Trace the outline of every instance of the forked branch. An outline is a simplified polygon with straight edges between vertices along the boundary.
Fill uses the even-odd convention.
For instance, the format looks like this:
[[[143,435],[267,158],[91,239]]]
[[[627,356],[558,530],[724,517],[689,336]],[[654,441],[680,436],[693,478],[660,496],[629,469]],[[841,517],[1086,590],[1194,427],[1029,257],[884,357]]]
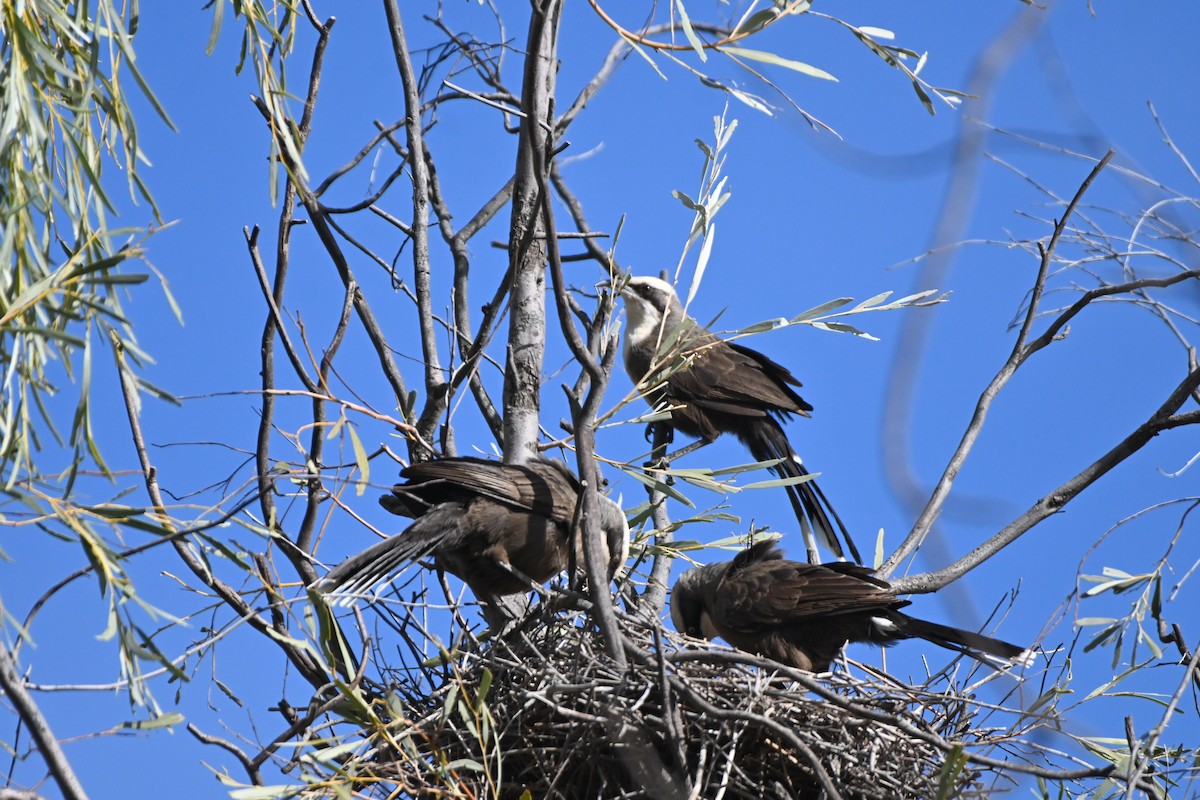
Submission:
[[[925,507],[908,536],[878,570],[881,577],[888,577],[895,571],[898,565],[916,551],[927,535],[941,512],[957,476],[977,441],[993,401],[1020,367],[1038,348],[1031,348],[1027,342],[1031,326],[1038,313],[1039,304],[1056,246],[1071,217],[1088,188],[1115,154],[1110,150],[1095,166],[1080,186],[1057,223],[1047,245],[1039,246],[1041,257],[1037,278],[1029,301],[1027,314],[1010,356],[980,396],[969,424]]]

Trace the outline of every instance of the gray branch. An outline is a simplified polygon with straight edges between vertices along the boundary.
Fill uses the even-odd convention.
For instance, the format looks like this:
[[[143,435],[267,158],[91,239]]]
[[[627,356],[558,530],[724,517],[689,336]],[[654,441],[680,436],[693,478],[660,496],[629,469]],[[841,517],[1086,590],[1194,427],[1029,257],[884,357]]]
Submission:
[[[437,347],[437,335],[433,317],[430,275],[428,224],[430,209],[429,173],[422,128],[421,105],[417,76],[412,63],[402,21],[396,0],[383,0],[396,62],[403,86],[407,137],[413,188],[413,206],[412,231],[414,279],[425,373],[426,402],[416,426],[423,439],[433,440],[436,426],[447,401],[448,387],[442,374]],[[417,445],[410,443],[410,451]]]
[[[0,641],[0,688],[13,706],[19,718],[28,729],[42,757],[55,781],[66,800],[87,800],[87,795],[39,707],[25,689],[23,680],[17,671],[12,654]],[[37,797],[31,793],[28,797]]]
[[[968,426],[924,509],[906,538],[881,566],[879,575],[885,578],[891,575],[900,563],[917,549],[928,534],[941,511],[957,476],[973,448],[995,398],[1019,368],[1038,348],[1031,348],[1026,342],[1031,325],[1036,316],[1041,295],[1057,243],[1076,207],[1091,184],[1112,158],[1114,152],[1110,150],[1094,167],[1079,188],[1055,228],[1048,245],[1042,248],[1038,275],[1030,300],[1027,315],[1010,356],[980,396]]]
[[[557,24],[560,7],[556,0],[532,7],[522,91],[522,108],[510,227],[511,310],[504,387],[504,459],[511,463],[519,463],[537,454],[542,371],[546,332],[545,307],[545,239],[541,226],[539,175],[547,166],[540,161],[532,128],[536,125],[547,129],[552,118],[557,60]]]
[[[959,560],[941,570],[902,578],[891,583],[896,594],[923,593],[935,591],[960,577],[983,562],[1046,518],[1058,512],[1072,499],[1102,476],[1135,453],[1160,432],[1182,426],[1200,423],[1200,409],[1176,415],[1180,407],[1200,385],[1200,369],[1192,371],[1176,388],[1165,403],[1144,423],[1117,445],[1075,476],[1041,499],[1018,518]]]

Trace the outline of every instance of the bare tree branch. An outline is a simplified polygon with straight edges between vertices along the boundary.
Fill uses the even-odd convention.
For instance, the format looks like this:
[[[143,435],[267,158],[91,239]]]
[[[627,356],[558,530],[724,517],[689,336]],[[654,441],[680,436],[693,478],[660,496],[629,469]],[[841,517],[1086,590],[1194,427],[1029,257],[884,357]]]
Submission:
[[[422,130],[421,105],[416,76],[408,50],[407,40],[396,0],[383,0],[394,54],[403,87],[406,113],[406,125],[413,189],[413,211],[412,226],[414,285],[418,300],[418,313],[425,373],[425,406],[416,425],[424,438],[432,440],[437,421],[445,408],[448,387],[442,374],[433,319],[430,274],[428,230],[430,195],[428,164]],[[414,456],[429,457],[432,453],[413,452]]]
[[[408,393],[402,376],[392,356],[392,350],[382,329],[360,289],[355,289],[354,294],[354,309],[375,351],[383,373],[392,388],[397,405],[409,425],[412,409],[408,407]],[[312,224],[346,288],[359,285],[329,224],[326,212],[308,188],[297,183],[298,196],[308,212]],[[259,98],[255,97],[253,101],[273,132],[275,128],[272,121],[270,108]],[[289,173],[294,176],[298,174],[297,165],[288,163]],[[285,161],[287,161],[287,150],[281,148]]]
[[[540,414],[540,397],[546,329],[545,314],[545,250],[539,194],[539,173],[546,167],[535,148],[533,127],[546,126],[552,121],[556,76],[558,23],[561,8],[558,0],[546,0],[533,4],[526,48],[521,107],[526,116],[521,119],[510,228],[511,311],[504,388],[504,457],[507,462],[520,463],[537,454]]]
[[[1008,25],[984,50],[974,64],[965,92],[971,96],[970,117],[961,116],[952,164],[953,170],[931,245],[934,256],[928,259],[914,281],[916,288],[944,287],[954,259],[950,245],[960,240],[973,207],[979,176],[979,158],[985,146],[987,130],[975,120],[986,119],[995,93],[994,88],[1022,47],[1046,21],[1048,14],[1041,8],[1029,8],[1015,15]],[[910,437],[917,389],[921,373],[921,356],[925,351],[934,321],[930,314],[904,314],[895,349],[897,356],[889,374],[881,441],[886,474],[894,494],[915,514],[928,502],[928,490],[917,483],[913,473]]]
[[[242,765],[246,771],[251,784],[262,787],[263,781],[260,772],[245,752],[235,744],[224,739],[205,733],[193,723],[188,723],[186,728],[200,743],[216,746],[233,755]]]
[[[1072,478],[1055,489],[1036,503],[1022,515],[962,558],[945,568],[938,571],[905,577],[892,581],[893,590],[898,594],[932,592],[946,585],[982,563],[1046,518],[1058,512],[1072,499],[1102,476],[1136,452],[1160,432],[1187,425],[1200,424],[1200,409],[1176,415],[1180,407],[1200,385],[1200,369],[1191,372],[1175,389],[1165,403],[1145,422],[1113,448]]]
[[[1010,356],[979,398],[972,419],[926,505],[907,537],[880,567],[879,575],[886,578],[891,575],[899,564],[916,550],[928,534],[940,513],[958,474],[974,446],[993,401],[1012,376],[1034,351],[1027,348],[1026,339],[1033,321],[1036,317],[1039,301],[1056,245],[1072,214],[1090,185],[1112,158],[1114,152],[1110,150],[1092,169],[1075,194],[1055,227],[1048,245],[1041,249],[1041,260],[1027,315]]]
[[[28,728],[41,756],[65,800],[87,800],[87,796],[66,755],[38,706],[25,689],[23,680],[16,670],[16,665],[12,654],[4,643],[0,640],[0,688],[8,698],[21,722]]]
[[[290,643],[285,631],[275,631],[245,601],[238,592],[215,576],[184,542],[172,537],[172,544],[177,554],[192,573],[211,590],[238,616],[259,632],[276,642],[290,661],[313,687],[321,687],[327,683],[327,674],[306,650]],[[145,444],[138,415],[138,403],[137,388],[126,364],[123,349],[118,343],[114,342],[120,384],[130,427],[131,437],[141,465],[146,489],[155,511],[159,515],[164,527],[171,528],[157,480],[157,472],[150,460]]]
[[[430,155],[429,169],[432,207],[437,216],[442,237],[450,248],[455,265],[453,307],[455,340],[463,363],[451,380],[452,386],[458,387],[465,373],[477,405],[497,442],[503,439],[503,422],[484,386],[479,374],[478,365],[487,344],[491,340],[494,324],[498,318],[503,296],[508,292],[509,278],[506,273],[492,302],[486,306],[478,335],[473,337],[469,296],[470,257],[468,243],[479,230],[495,217],[511,197],[515,179],[511,179],[480,208],[472,219],[456,233],[453,229],[451,212],[442,194],[433,161]]]

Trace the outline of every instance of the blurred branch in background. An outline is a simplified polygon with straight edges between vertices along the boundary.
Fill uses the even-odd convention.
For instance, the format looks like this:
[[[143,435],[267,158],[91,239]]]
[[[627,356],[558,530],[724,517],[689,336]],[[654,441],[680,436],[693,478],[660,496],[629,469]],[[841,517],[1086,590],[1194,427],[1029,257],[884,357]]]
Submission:
[[[597,1],[588,20],[605,35],[594,73],[574,70],[579,53],[564,43],[563,3],[542,0],[525,13],[469,4],[474,34],[445,6],[420,19],[392,0],[322,20],[315,2],[213,1],[210,53],[232,35],[239,73],[249,63],[260,136],[275,217],[272,248],[252,218],[244,224],[243,276],[255,303],[253,335],[219,361],[256,420],[249,435],[220,418],[217,435],[193,445],[183,469],[149,444],[142,395],[168,397],[139,376],[145,362],[120,294],[151,276],[123,271],[158,228],[115,230],[102,165],[123,168],[131,196],[149,202],[125,85],[132,77],[153,113],[167,119],[131,59],[137,19],[104,0],[83,8],[52,1],[4,5],[0,186],[6,264],[0,346],[6,528],[79,545],[87,562],[36,599],[22,622],[4,605],[0,679],[17,723],[8,782],[35,750],[64,797],[84,796],[32,692],[125,692],[133,718],[88,737],[186,724],[195,741],[244,774],[214,771],[238,797],[308,796],[760,796],[765,788],[794,796],[934,798],[1004,789],[1035,778],[1067,793],[1159,795],[1190,780],[1195,751],[1160,744],[1198,676],[1174,591],[1162,591],[1176,539],[1145,574],[1103,568],[1091,588],[1068,599],[1076,612],[1126,591],[1130,606],[1105,618],[1075,615],[1083,653],[1113,647],[1113,676],[1098,698],[1143,666],[1164,667],[1154,725],[1117,745],[1069,724],[1094,690],[1073,685],[1075,662],[1051,651],[1027,674],[955,662],[906,683],[851,661],[820,677],[670,631],[661,624],[674,559],[705,559],[769,528],[732,512],[778,483],[744,479],[764,464],[717,466],[697,455],[684,467],[643,462],[666,451],[663,425],[651,443],[613,444],[663,415],[626,411],[636,392],[603,405],[619,341],[611,291],[593,291],[598,278],[619,279],[620,212],[593,229],[567,137],[627,60],[645,69],[638,81],[681,74],[769,118],[784,106],[824,132],[788,80],[851,91],[824,68],[796,60],[791,32],[814,30],[880,60],[925,109],[955,108],[963,94],[927,82],[925,55],[895,44],[893,32],[813,12],[806,1],[726,10],[729,20],[694,20],[681,0],[651,7],[636,30]],[[460,581],[434,570],[424,555],[347,612],[316,588],[326,563],[394,531],[395,518],[378,523],[377,496],[407,463],[465,452],[519,462],[553,449],[570,451],[583,488],[570,535],[583,537],[586,583],[560,578],[502,619],[485,617]],[[1167,302],[1200,274],[1147,240],[1194,247],[1191,231],[1159,212],[1196,201],[1178,193],[1130,218],[1128,230],[1106,234],[1078,202],[1045,193],[1062,213],[1049,236],[1015,244],[1040,260],[1012,356],[980,408],[1029,357],[1060,339],[1099,302],[1130,302],[1155,314],[1186,353],[1187,376],[1132,435],[963,559],[895,583],[899,591],[937,590],[992,556],[1158,433],[1195,423],[1200,380],[1189,315]],[[731,340],[797,325],[873,339],[863,315],[893,310],[918,327],[928,315],[907,312],[946,301],[942,245],[957,239],[975,187],[987,127],[974,123],[961,129],[956,173],[930,264],[911,295],[835,299],[728,333]],[[697,143],[703,161],[699,186],[674,193],[687,219],[654,224],[680,244],[675,280],[688,274],[688,303],[718,266],[714,218],[731,196],[727,154],[737,123],[725,108]],[[56,665],[25,644],[58,623],[46,604],[94,575],[120,680],[34,681],[32,668],[84,672],[91,655]],[[612,592],[595,517],[606,483],[602,463],[646,487],[647,502],[626,497],[637,559]],[[348,50],[378,49],[381,69],[353,74],[391,105],[378,115],[347,124],[329,104]],[[1045,22],[1045,9],[1024,11],[980,59],[970,90],[985,104],[1013,54]],[[126,414],[115,451],[95,435],[95,343],[113,348],[116,378],[106,407]],[[883,566],[886,575],[927,544],[979,425],[973,427],[907,542]],[[910,365],[898,364],[892,409],[911,408]],[[350,41],[349,15],[371,15],[380,39]],[[70,417],[65,468],[42,449]],[[640,124],[633,107],[625,117],[589,120],[615,135]],[[927,330],[902,336],[901,351],[925,358]],[[75,380],[79,397],[65,406],[51,398],[63,380]],[[892,466],[911,463],[906,439],[892,442]],[[172,687],[178,710],[164,710],[150,690]],[[556,96],[571,80],[580,88],[560,113]],[[687,494],[699,487],[716,499],[701,511]],[[163,595],[187,609],[172,614],[149,602]],[[1067,290],[1079,296],[1054,310],[1047,299]],[[1098,264],[1119,264],[1121,280],[1108,280]],[[36,562],[40,575],[60,564],[53,554]],[[304,92],[289,72],[302,55]],[[87,611],[72,597],[63,618]],[[233,367],[250,353],[251,378]],[[479,242],[501,241],[504,258]]]

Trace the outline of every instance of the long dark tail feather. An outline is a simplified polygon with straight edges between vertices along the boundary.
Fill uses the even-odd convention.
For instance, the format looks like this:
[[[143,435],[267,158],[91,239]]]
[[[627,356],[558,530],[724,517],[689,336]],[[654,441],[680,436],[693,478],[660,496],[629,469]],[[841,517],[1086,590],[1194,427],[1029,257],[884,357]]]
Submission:
[[[439,515],[436,509],[409,526],[404,532],[380,541],[337,565],[317,585],[318,590],[327,594],[337,593],[348,598],[365,592],[381,581],[400,572],[407,564],[427,556],[457,531],[455,514]]]
[[[1005,661],[1026,662],[1028,654],[1027,649],[985,635],[919,619],[897,612],[895,617],[903,634],[912,637],[920,638],[988,663],[987,659],[980,658],[980,653]]]
[[[843,540],[855,563],[862,564],[862,559],[846,527],[814,479],[784,487],[802,529],[810,526],[817,537],[836,558],[844,558]],[[783,479],[802,477],[810,474],[800,461],[782,429],[772,418],[762,418],[743,438],[753,457],[759,461],[778,460],[778,464],[770,469],[774,474]]]

